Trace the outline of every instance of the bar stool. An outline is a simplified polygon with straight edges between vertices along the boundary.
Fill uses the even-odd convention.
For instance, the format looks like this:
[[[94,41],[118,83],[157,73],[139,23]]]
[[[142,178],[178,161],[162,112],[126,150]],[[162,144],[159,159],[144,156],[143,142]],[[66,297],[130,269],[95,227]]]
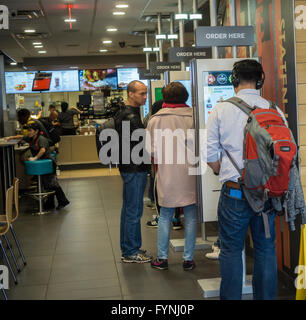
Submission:
[[[11,233],[14,239],[17,246],[18,250],[23,262],[24,266],[27,264],[20,245],[13,227],[13,222],[14,222],[18,219],[19,215],[19,180],[18,178],[14,178],[13,182],[14,190],[14,204],[15,210],[13,210],[12,216],[12,220],[10,226]]]
[[[5,236],[8,231],[10,228],[10,226],[12,218],[13,196],[14,192],[14,187],[12,186],[6,190],[6,210],[5,214],[1,214],[0,217],[0,236]],[[16,284],[18,284],[18,282],[11,265],[9,260],[2,242],[1,237],[0,239],[0,246],[4,257],[9,269],[15,283]],[[5,291],[2,290],[3,288],[1,289],[4,296],[5,298],[6,296]]]
[[[42,189],[41,176],[47,174],[52,174],[53,172],[53,165],[52,160],[49,159],[30,161],[25,161],[25,174],[28,175],[34,175],[38,176],[38,192],[36,193],[26,194],[33,197],[34,199],[39,201],[39,211],[36,215],[42,215],[48,213],[43,211],[43,199],[49,196],[50,195],[55,193],[55,191],[46,192],[42,192]]]

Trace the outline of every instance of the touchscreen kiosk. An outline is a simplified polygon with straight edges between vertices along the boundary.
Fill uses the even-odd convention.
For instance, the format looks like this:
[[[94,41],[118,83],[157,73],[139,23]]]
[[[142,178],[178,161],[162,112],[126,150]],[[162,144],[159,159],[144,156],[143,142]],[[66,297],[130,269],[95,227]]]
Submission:
[[[162,80],[153,80],[155,81],[151,81],[151,90],[152,104],[156,102],[157,101],[162,99],[162,89],[164,86],[164,81]]]
[[[202,222],[217,221],[217,209],[221,188],[219,177],[214,175],[212,171],[206,164],[206,150],[205,131],[200,129],[204,129],[211,112],[217,103],[225,100],[235,95],[234,89],[231,82],[231,71],[235,62],[242,59],[197,59],[192,61],[191,66],[191,80],[194,105],[194,117],[196,132],[196,143],[197,155],[201,160],[201,174],[197,174],[197,188],[199,209],[201,214]]]

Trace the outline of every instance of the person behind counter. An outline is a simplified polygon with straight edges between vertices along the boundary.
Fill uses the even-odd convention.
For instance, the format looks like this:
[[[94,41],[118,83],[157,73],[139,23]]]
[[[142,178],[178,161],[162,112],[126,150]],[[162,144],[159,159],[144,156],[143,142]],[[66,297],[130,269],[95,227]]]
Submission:
[[[28,134],[21,139],[29,143],[32,156],[27,159],[30,161],[35,161],[39,159],[51,159],[54,163],[53,167],[54,169],[52,174],[48,174],[42,175],[42,182],[45,189],[48,190],[55,191],[55,195],[57,199],[58,203],[57,210],[62,209],[70,203],[66,197],[63,191],[58,182],[55,172],[56,164],[53,158],[50,156],[48,139],[40,135],[40,126],[36,123],[30,123],[28,130]],[[46,210],[50,210],[55,208],[54,195],[48,197],[45,208]]]
[[[62,112],[58,115],[58,120],[61,126],[61,135],[76,135],[76,129],[74,126],[73,116],[76,115],[83,113],[84,112],[78,109],[79,108],[73,107],[68,110],[68,103],[66,102],[62,102],[61,105]]]

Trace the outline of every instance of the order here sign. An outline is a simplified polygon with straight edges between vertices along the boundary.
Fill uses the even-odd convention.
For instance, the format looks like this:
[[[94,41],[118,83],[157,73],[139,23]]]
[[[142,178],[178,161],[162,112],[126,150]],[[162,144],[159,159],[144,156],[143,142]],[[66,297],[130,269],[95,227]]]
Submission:
[[[198,27],[196,30],[196,46],[210,47],[213,46],[219,47],[232,46],[250,46],[254,45],[254,30],[253,26],[229,26],[225,27],[219,26],[214,27]]]
[[[168,61],[171,62],[188,62],[192,59],[196,58],[197,59],[207,59],[211,58],[211,48],[205,48],[185,47],[173,47],[168,49]]]

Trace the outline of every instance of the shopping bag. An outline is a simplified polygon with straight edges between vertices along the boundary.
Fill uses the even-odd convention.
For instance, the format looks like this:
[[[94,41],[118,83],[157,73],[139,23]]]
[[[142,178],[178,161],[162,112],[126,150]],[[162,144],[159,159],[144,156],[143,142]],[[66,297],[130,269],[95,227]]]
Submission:
[[[297,278],[295,282],[297,290],[296,291],[296,300],[306,300],[306,225],[303,225],[301,229],[300,254],[299,252],[299,265],[297,269],[298,274]]]

